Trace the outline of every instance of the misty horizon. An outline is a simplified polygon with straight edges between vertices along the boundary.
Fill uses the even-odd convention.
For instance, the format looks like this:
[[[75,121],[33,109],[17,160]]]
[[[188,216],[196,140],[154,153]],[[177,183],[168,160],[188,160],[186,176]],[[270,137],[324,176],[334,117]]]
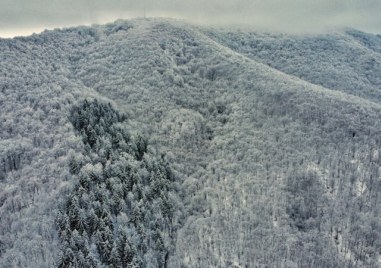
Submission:
[[[113,0],[106,3],[99,1],[87,1],[73,2],[65,1],[45,3],[38,1],[23,3],[16,1],[8,1],[0,7],[0,37],[6,38],[18,36],[24,36],[56,28],[63,28],[83,25],[104,24],[120,19],[131,19],[147,17],[152,18],[167,18],[180,19],[195,24],[214,26],[240,26],[260,31],[292,33],[319,33],[348,27],[375,34],[381,34],[381,20],[377,17],[381,10],[381,2],[373,0],[369,1],[342,1],[338,0],[332,1],[325,0],[309,1],[294,0],[285,2],[277,0],[263,1],[259,0],[251,1],[233,1],[229,0],[204,2],[197,0],[190,3],[179,1],[175,2],[168,0],[155,1],[147,0],[142,2]]]

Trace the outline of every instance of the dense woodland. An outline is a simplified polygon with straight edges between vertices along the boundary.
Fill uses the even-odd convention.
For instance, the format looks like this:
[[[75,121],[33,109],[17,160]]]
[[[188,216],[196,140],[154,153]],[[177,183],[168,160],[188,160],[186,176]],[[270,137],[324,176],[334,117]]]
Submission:
[[[85,147],[84,154],[80,156],[73,156],[69,161],[70,170],[77,180],[74,189],[60,210],[57,217],[57,225],[62,246],[57,267],[97,267],[102,264],[112,267],[166,267],[169,255],[173,250],[175,235],[181,213],[180,202],[177,193],[181,192],[167,163],[162,159],[157,159],[147,152],[147,141],[141,137],[132,138],[128,131],[123,125],[124,118],[109,105],[99,104],[96,100],[92,102],[85,101],[80,106],[73,109],[70,118],[75,129],[80,133]]]
[[[60,29],[26,37],[0,40],[0,267],[359,267],[380,267],[381,263],[381,83],[379,74],[381,63],[381,37],[349,29],[327,34],[299,36],[196,27],[180,21],[157,19],[141,19],[87,27]]]

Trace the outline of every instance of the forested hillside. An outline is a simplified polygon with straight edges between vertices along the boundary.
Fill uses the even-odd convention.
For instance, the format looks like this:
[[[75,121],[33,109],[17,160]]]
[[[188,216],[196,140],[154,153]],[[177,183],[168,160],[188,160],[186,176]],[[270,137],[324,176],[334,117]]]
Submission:
[[[340,32],[334,32],[325,34],[296,36],[280,34],[273,34],[249,32],[203,29],[203,32],[218,42],[246,56],[286,73],[300,78],[314,84],[320,85],[333,90],[338,90],[373,101],[380,102],[381,74],[381,36],[369,34],[350,29]]]
[[[101,25],[54,30],[31,36],[0,40],[0,267],[381,267],[381,102],[381,37],[352,30],[318,35],[300,36],[196,27],[180,21],[159,19],[140,19]]]

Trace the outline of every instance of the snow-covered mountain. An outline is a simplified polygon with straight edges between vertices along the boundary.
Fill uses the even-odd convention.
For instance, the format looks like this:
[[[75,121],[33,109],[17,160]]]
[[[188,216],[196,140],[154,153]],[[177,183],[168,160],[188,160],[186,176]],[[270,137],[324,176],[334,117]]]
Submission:
[[[379,267],[381,263],[381,168],[381,37],[349,29],[327,34],[303,36],[259,33],[194,26],[181,21],[161,19],[139,19],[95,26],[53,30],[30,36],[0,40],[0,267],[124,267],[128,265],[147,267]]]

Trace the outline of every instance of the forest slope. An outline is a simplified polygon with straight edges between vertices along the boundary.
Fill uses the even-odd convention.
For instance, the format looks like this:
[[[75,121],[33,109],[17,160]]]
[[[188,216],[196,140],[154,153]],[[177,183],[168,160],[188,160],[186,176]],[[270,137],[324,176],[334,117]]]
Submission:
[[[288,74],[296,76],[311,83],[323,86],[330,89],[342,91],[374,101],[380,101],[380,93],[381,81],[379,75],[381,71],[381,36],[366,33],[351,29],[316,35],[297,35],[273,34],[244,31],[231,31],[224,29],[202,29],[203,32],[213,39],[230,48],[249,57]]]
[[[0,160],[3,168],[0,172],[0,267],[50,267],[58,262],[61,246],[55,224],[58,206],[72,192],[76,177],[70,173],[69,160],[83,154],[85,145],[69,121],[70,110],[86,97],[110,103],[126,116],[125,126],[134,137],[140,133],[149,139],[148,152],[165,157],[181,189],[182,203],[176,205],[183,216],[168,261],[169,267],[351,267],[355,266],[378,267],[381,249],[380,192],[381,100],[379,75],[380,49],[379,37],[358,32],[331,34],[328,41],[321,41],[322,37],[301,37],[278,35],[265,35],[200,28],[175,20],[150,19],[117,22],[105,25],[49,31],[30,37],[0,40],[1,74]],[[345,60],[349,51],[360,53],[359,63]],[[148,266],[151,257],[146,255],[141,265]],[[331,49],[318,49],[324,42]],[[300,47],[307,51],[297,56]],[[261,45],[246,45],[256,41]]]

